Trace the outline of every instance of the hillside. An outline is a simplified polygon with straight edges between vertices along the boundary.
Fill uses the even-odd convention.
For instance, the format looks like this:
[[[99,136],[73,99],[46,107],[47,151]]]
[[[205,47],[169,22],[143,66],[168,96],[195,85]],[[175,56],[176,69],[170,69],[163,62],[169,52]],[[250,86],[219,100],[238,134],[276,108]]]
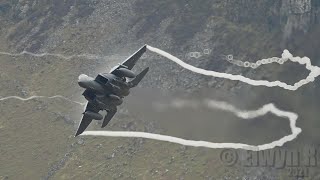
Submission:
[[[65,55],[93,54],[101,57],[96,59],[80,58],[65,59],[52,56],[38,57],[27,55],[14,57],[0,54],[0,97],[13,96],[29,97],[35,95],[51,96],[61,95],[76,101],[85,102],[81,96],[82,90],[76,82],[80,73],[94,76],[99,72],[107,71],[142,46],[146,44],[165,50],[195,66],[216,71],[242,75],[254,79],[282,80],[291,84],[306,76],[306,71],[298,64],[290,63],[280,66],[275,64],[252,70],[239,67],[225,61],[225,56],[231,54],[236,58],[253,62],[259,59],[281,55],[283,49],[287,49],[295,55],[308,56],[314,65],[320,66],[320,35],[320,2],[316,0],[205,0],[201,1],[191,0],[160,1],[140,0],[119,0],[115,1],[103,0],[16,0],[10,1],[0,0],[0,52],[20,53],[24,50],[35,53],[57,53]],[[220,149],[212,149],[187,147],[175,144],[138,138],[73,137],[79,122],[83,108],[75,103],[59,99],[39,99],[27,101],[12,100],[0,101],[0,179],[243,179],[288,179],[286,170],[262,167],[246,168],[239,165],[228,167],[220,159]],[[298,126],[304,130],[297,140],[286,144],[284,148],[293,149],[311,145],[319,144],[319,86],[319,79],[294,92],[276,88],[254,87],[240,82],[208,77],[192,73],[153,53],[147,52],[137,65],[136,72],[149,65],[151,71],[139,86],[121,107],[120,111],[105,130],[141,131],[179,136],[188,139],[205,140],[217,142],[240,142],[259,144],[271,141],[290,133],[287,121],[280,121],[281,118],[268,116],[259,121],[242,122],[232,115],[217,111],[213,112],[188,110],[177,112],[168,111],[169,116],[164,116],[149,109],[153,98],[169,100],[177,95],[203,98],[209,96],[232,103],[243,109],[256,109],[267,103],[274,102],[279,108],[299,113]],[[312,168],[309,179],[319,178],[319,170]],[[190,52],[201,52],[202,56],[198,58],[190,57]],[[101,130],[99,125],[93,123],[89,129]],[[202,54],[205,49],[209,50],[210,54]]]

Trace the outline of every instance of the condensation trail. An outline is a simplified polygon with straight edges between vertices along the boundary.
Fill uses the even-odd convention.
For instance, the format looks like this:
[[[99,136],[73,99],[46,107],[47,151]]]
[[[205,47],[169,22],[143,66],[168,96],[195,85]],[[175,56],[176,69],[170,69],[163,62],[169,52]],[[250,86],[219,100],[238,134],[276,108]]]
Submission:
[[[28,55],[36,57],[40,57],[51,56],[63,59],[68,60],[75,58],[85,58],[90,60],[103,59],[109,56],[100,56],[92,54],[85,54],[73,55],[67,56],[62,54],[50,53],[41,53],[39,54],[26,51],[22,51],[21,53],[16,53],[0,52],[0,55],[5,55],[13,57],[17,57],[21,56]]]
[[[188,140],[170,136],[140,132],[105,131],[85,131],[82,135],[104,136],[119,137],[138,137],[170,142],[184,145],[197,147],[218,148],[229,148],[250,150],[257,151],[271,149],[278,146],[282,146],[283,144],[293,140],[297,137],[298,134],[302,132],[301,128],[296,127],[297,114],[291,112],[283,111],[277,108],[272,104],[268,104],[257,110],[253,111],[246,111],[240,110],[225,102],[210,100],[203,101],[208,107],[231,112],[243,119],[248,119],[262,116],[269,112],[281,117],[289,118],[292,134],[270,143],[257,146],[239,143],[217,143],[201,141]],[[183,67],[193,72],[204,75],[240,81],[255,86],[280,87],[289,90],[296,90],[300,87],[313,81],[320,75],[320,68],[312,65],[310,59],[306,57],[301,58],[299,57],[293,57],[287,49],[283,51],[282,58],[278,58],[280,64],[288,60],[299,63],[306,66],[306,69],[310,70],[310,73],[306,79],[301,80],[293,85],[289,85],[283,82],[277,81],[253,80],[240,75],[236,75],[206,70],[198,68],[186,63],[174,56],[162,50],[150,46],[146,46],[149,50],[165,57]],[[81,57],[89,59],[96,59],[105,58],[105,56],[99,56],[87,54],[67,56],[60,54],[54,54],[48,53],[36,54],[25,51],[21,52],[22,53],[15,54],[4,52],[0,52],[1,55],[18,56],[28,55],[38,57],[49,56],[53,56],[67,60],[78,57]],[[42,96],[33,96],[28,98],[24,98],[13,96],[1,98],[0,101],[11,99],[16,99],[24,101],[39,98],[61,98],[74,103],[84,106],[86,103],[77,102],[60,95],[50,97]],[[257,61],[255,65],[266,64],[272,62],[275,58],[271,58]],[[175,101],[172,105],[176,107],[182,107],[186,105],[186,103]],[[248,63],[245,62],[244,67],[248,67]],[[256,66],[249,64],[252,68]]]
[[[39,99],[44,98],[49,99],[53,99],[57,98],[66,100],[70,102],[84,106],[86,104],[84,103],[79,102],[75,101],[74,101],[61,95],[56,95],[54,96],[49,97],[45,96],[32,96],[27,98],[23,98],[18,96],[7,96],[9,97],[0,98],[0,101],[3,101],[11,99],[15,99],[23,101],[28,101],[34,99]]]
[[[217,109],[226,111],[234,113],[238,117],[244,119],[250,119],[266,115],[269,112],[279,117],[288,118],[290,123],[292,134],[285,136],[278,140],[274,141],[270,143],[259,145],[252,145],[240,143],[217,143],[202,141],[188,140],[171,136],[150,133],[140,132],[116,131],[85,131],[82,135],[100,136],[117,137],[128,137],[143,138],[163,141],[175,143],[187,146],[199,147],[214,148],[223,148],[242,149],[247,150],[258,151],[270,149],[282,146],[282,145],[295,139],[298,134],[302,132],[301,128],[296,126],[296,122],[298,115],[292,112],[283,111],[279,109],[272,104],[268,104],[264,106],[257,110],[250,111],[246,111],[238,109],[232,105],[222,101],[218,101],[210,99],[206,99],[201,103],[204,105],[212,109]],[[198,104],[192,101],[182,100],[176,100],[171,103],[167,104],[156,104],[155,108],[156,107],[161,109],[166,108],[170,108],[199,107],[201,104]]]
[[[221,55],[223,56],[227,59],[225,60],[235,65],[242,67],[255,69],[263,65],[265,65],[273,63],[283,64],[289,60],[287,59],[283,59],[278,57],[274,57],[266,59],[262,59],[255,62],[244,61],[238,60],[233,58],[233,55]]]
[[[235,80],[239,81],[255,86],[278,87],[293,91],[304,85],[314,81],[316,77],[320,76],[320,68],[312,65],[310,59],[307,57],[299,58],[301,57],[293,57],[288,50],[284,50],[282,57],[283,60],[289,60],[293,62],[297,62],[302,65],[306,65],[306,69],[310,70],[310,72],[307,78],[295,83],[294,85],[289,85],[285,83],[278,80],[276,81],[257,80],[253,80],[243,76],[224,73],[213,71],[198,68],[184,62],[178,58],[164,51],[157,48],[152,47],[148,45],[147,48],[151,51],[163,56],[176,63],[182,67],[196,73],[208,76],[223,78],[231,80]],[[269,62],[269,60],[265,58],[265,61]]]

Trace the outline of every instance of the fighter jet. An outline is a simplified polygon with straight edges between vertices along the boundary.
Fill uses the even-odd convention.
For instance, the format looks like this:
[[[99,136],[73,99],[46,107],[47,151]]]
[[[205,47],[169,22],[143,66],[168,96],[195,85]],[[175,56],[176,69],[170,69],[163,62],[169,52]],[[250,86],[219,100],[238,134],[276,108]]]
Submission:
[[[77,131],[75,137],[84,132],[84,131],[89,125],[93,120],[103,120],[102,125],[103,129],[110,121],[113,117],[117,111],[117,107],[123,103],[123,98],[129,95],[130,89],[138,85],[138,84],[143,78],[147,74],[149,67],[145,69],[137,75],[131,70],[136,63],[139,58],[146,52],[146,44],[123,62],[114,67],[109,73],[102,73],[98,74],[95,79],[84,74],[80,74],[78,81],[79,86],[86,90],[82,94],[88,102],[87,103],[84,110],[82,119],[80,123]],[[99,112],[104,110],[108,112],[107,113],[104,118]]]

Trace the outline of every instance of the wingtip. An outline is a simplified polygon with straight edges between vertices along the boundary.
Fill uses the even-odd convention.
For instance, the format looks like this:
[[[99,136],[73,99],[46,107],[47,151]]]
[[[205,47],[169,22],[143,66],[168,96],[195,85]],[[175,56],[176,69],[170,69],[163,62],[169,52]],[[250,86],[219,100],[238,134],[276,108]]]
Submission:
[[[79,129],[74,136],[75,137],[76,137],[82,134],[84,132],[79,132]]]
[[[141,50],[142,48],[144,52],[145,52],[147,48],[147,44],[143,45],[145,46],[142,46]]]

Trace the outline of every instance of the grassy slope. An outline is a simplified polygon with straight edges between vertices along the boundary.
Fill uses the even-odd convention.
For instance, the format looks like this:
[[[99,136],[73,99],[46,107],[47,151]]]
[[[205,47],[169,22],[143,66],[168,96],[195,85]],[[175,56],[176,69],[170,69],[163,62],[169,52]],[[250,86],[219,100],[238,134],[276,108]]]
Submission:
[[[46,100],[22,102],[14,100],[8,100],[0,104],[0,111],[2,115],[0,119],[0,163],[0,177],[7,176],[11,179],[37,179],[49,176],[58,169],[52,177],[56,179],[104,179],[108,178],[165,179],[174,179],[181,177],[188,179],[194,179],[214,177],[221,178],[226,176],[237,177],[242,177],[242,172],[237,168],[226,168],[219,160],[219,150],[209,150],[201,148],[187,148],[169,143],[138,139],[102,138],[86,137],[83,144],[81,139],[71,137],[74,131],[74,124],[66,123],[66,119],[78,119],[82,108],[77,105],[60,100]],[[170,24],[166,30],[167,35],[171,37],[175,43],[172,47],[178,49],[180,45],[187,51],[192,50],[192,38],[204,33],[203,29],[210,20],[214,22],[214,35],[207,34],[204,42],[210,45],[217,54],[224,54],[229,53],[256,58],[267,57],[280,54],[280,45],[279,29],[269,29],[253,20],[248,23],[236,23],[223,11],[231,7],[222,2],[218,1],[211,7],[205,1],[199,8],[194,1],[178,1],[169,5],[165,1],[157,3],[147,3],[134,18],[141,28],[134,31],[131,38],[144,38],[148,41],[157,44],[158,39],[151,39],[151,33],[159,27],[159,23],[170,15],[175,16],[174,23]],[[83,60],[73,61],[65,61],[52,58],[37,58],[23,57],[14,59],[6,56],[0,56],[1,68],[1,86],[0,90],[1,96],[14,95],[23,95],[21,89],[27,89],[27,96],[36,94],[47,95],[61,94],[72,97],[77,100],[81,91],[76,85],[75,81],[78,74],[96,69],[98,65],[90,66],[90,61]],[[20,42],[21,38],[29,33],[33,25],[31,20],[9,19],[1,22],[6,24],[9,30],[2,30],[0,45],[1,50],[18,51],[25,46],[34,51],[38,50],[38,46],[61,24],[60,12],[54,10],[60,5],[48,3],[40,5],[34,13],[29,16],[43,17],[45,8],[53,8],[52,12],[57,13],[48,19],[49,25],[44,26],[40,33],[31,37],[24,43]],[[79,52],[87,52],[87,45],[95,42],[90,35],[97,34],[102,39],[106,38],[115,43],[110,35],[123,30],[106,28],[103,33],[97,28],[89,28],[85,25],[81,27],[66,27],[61,38],[68,40],[54,50],[62,53]],[[137,122],[136,129],[143,129],[148,120],[142,120],[134,121],[130,116],[122,119],[118,116],[110,129],[121,129],[122,125],[132,121]],[[266,70],[255,70],[259,75],[253,76],[258,79],[269,72],[281,72],[281,68],[275,69],[271,67]],[[238,83],[232,82],[224,82],[221,89],[228,89]],[[163,78],[172,82],[172,74],[162,70]],[[268,80],[277,77],[277,73],[270,73]],[[147,17],[163,17],[156,21]],[[199,81],[201,86],[206,83],[204,79]],[[187,2],[189,7],[182,8]],[[81,9],[86,13],[91,10]],[[140,5],[147,2],[139,1]],[[176,13],[175,7],[180,7]]]

